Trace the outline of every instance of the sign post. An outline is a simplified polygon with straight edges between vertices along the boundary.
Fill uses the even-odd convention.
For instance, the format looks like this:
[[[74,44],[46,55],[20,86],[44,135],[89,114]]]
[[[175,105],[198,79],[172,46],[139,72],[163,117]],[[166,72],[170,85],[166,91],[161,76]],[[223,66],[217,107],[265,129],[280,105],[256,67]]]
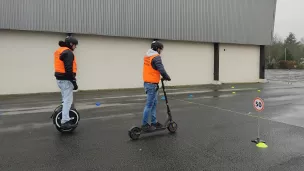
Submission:
[[[253,101],[253,106],[255,110],[259,113],[258,116],[258,135],[257,139],[251,141],[257,144],[256,145],[256,146],[262,148],[267,148],[267,144],[266,146],[265,141],[261,140],[260,137],[260,125],[259,121],[260,117],[260,111],[261,113],[264,109],[265,104],[264,103],[263,99],[259,98],[261,97],[256,97]]]

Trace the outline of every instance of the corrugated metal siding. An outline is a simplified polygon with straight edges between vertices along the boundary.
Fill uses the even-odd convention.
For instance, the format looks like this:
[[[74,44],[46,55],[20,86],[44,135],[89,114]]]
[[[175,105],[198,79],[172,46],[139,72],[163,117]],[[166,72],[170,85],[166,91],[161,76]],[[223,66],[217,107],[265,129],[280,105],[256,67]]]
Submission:
[[[0,0],[0,29],[10,29],[61,32],[67,32],[91,34],[118,36],[150,38],[213,42],[252,44],[269,44],[271,40],[274,23],[274,13],[276,5],[276,0]]]

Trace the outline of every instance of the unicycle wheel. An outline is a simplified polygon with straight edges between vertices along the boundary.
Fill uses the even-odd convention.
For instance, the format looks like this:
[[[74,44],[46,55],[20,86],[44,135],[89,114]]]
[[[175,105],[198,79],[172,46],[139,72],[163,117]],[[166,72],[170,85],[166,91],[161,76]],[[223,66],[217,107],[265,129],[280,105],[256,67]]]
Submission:
[[[173,121],[171,122],[170,122],[167,128],[168,129],[170,133],[175,133],[178,127],[176,123]]]
[[[55,126],[58,131],[62,133],[68,133],[73,132],[76,128],[80,119],[80,117],[79,113],[75,110],[70,110],[69,113],[69,117],[71,118],[73,125],[75,125],[74,127],[67,129],[65,129],[61,128],[61,121],[62,115],[62,111],[58,112],[60,113],[55,114],[54,121]]]
[[[133,140],[137,140],[140,136],[141,130],[139,127],[133,127],[129,130],[129,134],[128,132],[130,138]]]

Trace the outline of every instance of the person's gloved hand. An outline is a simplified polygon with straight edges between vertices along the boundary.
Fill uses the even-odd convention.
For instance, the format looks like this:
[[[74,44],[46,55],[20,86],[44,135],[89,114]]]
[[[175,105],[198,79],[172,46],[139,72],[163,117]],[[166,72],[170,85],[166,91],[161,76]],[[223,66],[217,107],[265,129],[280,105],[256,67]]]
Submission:
[[[74,89],[72,90],[77,90],[78,88],[78,86],[76,80],[73,80],[71,81],[74,87]]]
[[[171,79],[169,75],[165,80],[170,81],[171,81]]]
[[[168,75],[167,77],[162,77],[161,80],[166,81],[171,81],[171,79]]]

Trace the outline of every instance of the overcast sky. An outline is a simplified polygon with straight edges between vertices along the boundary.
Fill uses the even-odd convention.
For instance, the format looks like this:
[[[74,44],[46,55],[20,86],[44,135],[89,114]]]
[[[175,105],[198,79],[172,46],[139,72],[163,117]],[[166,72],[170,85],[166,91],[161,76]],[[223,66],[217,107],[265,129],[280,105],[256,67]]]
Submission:
[[[276,17],[274,32],[276,34],[280,35],[280,37],[284,38],[289,34],[287,33],[291,32],[295,33],[297,39],[304,38],[304,0],[277,0]]]

